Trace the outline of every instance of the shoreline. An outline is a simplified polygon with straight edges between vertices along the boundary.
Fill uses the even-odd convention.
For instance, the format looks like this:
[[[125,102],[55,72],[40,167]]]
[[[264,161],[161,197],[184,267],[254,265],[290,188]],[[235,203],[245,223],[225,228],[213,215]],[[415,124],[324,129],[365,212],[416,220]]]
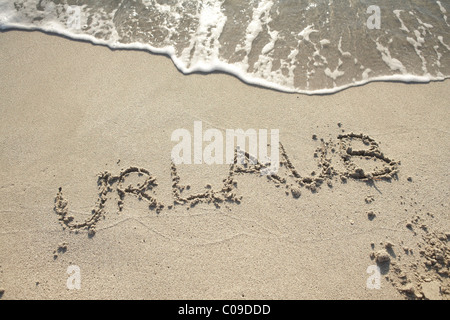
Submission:
[[[239,71],[233,71],[233,67],[225,63],[222,66],[221,62],[212,69],[208,70],[199,70],[184,72],[182,67],[180,67],[181,63],[168,49],[164,48],[160,49],[135,43],[135,47],[130,47],[126,44],[121,44],[113,46],[104,41],[85,35],[78,35],[66,31],[60,32],[42,30],[36,27],[29,27],[15,26],[2,29],[0,29],[0,33],[9,32],[38,32],[50,36],[54,36],[63,38],[67,40],[90,44],[94,46],[98,46],[105,47],[112,51],[130,51],[143,52],[157,56],[163,56],[170,59],[177,71],[184,75],[198,75],[221,74],[231,76],[237,79],[245,85],[251,86],[256,88],[263,89],[286,94],[298,94],[308,96],[323,96],[332,95],[353,88],[357,88],[368,84],[381,82],[382,83],[394,83],[411,84],[415,85],[420,84],[426,84],[436,82],[442,82],[450,79],[450,76],[437,77],[430,79],[424,76],[399,74],[395,75],[377,77],[348,84],[335,88],[320,89],[312,91],[296,91],[286,87],[261,79],[246,78],[245,76],[239,75]]]

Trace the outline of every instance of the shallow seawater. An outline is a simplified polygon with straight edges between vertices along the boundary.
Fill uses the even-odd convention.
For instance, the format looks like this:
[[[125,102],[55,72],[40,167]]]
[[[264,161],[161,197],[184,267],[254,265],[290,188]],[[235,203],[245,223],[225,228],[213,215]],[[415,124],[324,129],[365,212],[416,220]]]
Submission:
[[[61,34],[76,39],[83,39],[117,48],[136,48],[169,55],[179,70],[185,73],[222,71],[230,73],[249,83],[288,92],[297,92],[309,94],[335,92],[347,87],[376,80],[415,81],[423,82],[444,79],[450,77],[450,0],[399,0],[395,1],[317,0],[313,1],[293,0],[89,0],[0,0],[0,29],[34,29]]]

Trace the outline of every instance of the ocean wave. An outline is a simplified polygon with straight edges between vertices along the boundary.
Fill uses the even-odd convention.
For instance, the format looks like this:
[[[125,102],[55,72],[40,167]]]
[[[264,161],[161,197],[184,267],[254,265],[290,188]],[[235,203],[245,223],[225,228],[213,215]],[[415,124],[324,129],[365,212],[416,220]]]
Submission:
[[[333,93],[343,89],[373,81],[426,82],[447,79],[450,75],[450,30],[447,15],[450,10],[449,2],[424,0],[408,1],[384,1],[376,7],[367,1],[345,0],[340,1],[262,0],[239,1],[235,0],[56,0],[0,0],[0,29],[4,30],[16,28],[56,33],[73,39],[84,40],[114,48],[137,49],[168,55],[180,71],[184,73],[221,71],[235,75],[244,82],[286,92],[313,94]]]

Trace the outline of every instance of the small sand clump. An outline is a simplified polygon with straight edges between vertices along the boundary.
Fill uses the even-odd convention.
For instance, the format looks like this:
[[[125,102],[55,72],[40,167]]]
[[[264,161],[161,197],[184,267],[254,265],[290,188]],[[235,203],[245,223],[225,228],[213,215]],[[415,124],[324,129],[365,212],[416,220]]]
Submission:
[[[291,192],[294,198],[298,198],[302,195],[301,194],[300,188],[296,187],[293,187],[291,190]]]
[[[383,263],[390,262],[390,256],[386,250],[383,249],[376,252],[375,257],[377,263]]]

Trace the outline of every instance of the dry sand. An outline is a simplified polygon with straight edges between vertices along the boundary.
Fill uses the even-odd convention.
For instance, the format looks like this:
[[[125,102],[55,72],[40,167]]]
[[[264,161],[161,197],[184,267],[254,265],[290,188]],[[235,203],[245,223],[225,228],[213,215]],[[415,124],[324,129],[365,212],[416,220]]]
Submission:
[[[327,96],[308,96],[282,93],[246,85],[228,74],[181,75],[168,58],[137,51],[112,51],[107,48],[35,32],[12,31],[0,33],[0,122],[1,165],[0,178],[0,294],[3,299],[309,299],[449,299],[449,169],[449,122],[450,81],[425,84],[374,83]],[[227,165],[171,165],[170,153],[175,144],[170,138],[174,129],[183,128],[193,131],[194,121],[202,121],[204,129],[279,129],[283,163],[276,180],[259,175],[254,168],[231,167]],[[82,288],[71,290],[67,288],[68,266],[79,266]],[[376,273],[375,264],[381,269],[380,289],[372,289],[367,285]],[[144,192],[137,184],[152,188]],[[351,161],[343,164],[342,157]]]

